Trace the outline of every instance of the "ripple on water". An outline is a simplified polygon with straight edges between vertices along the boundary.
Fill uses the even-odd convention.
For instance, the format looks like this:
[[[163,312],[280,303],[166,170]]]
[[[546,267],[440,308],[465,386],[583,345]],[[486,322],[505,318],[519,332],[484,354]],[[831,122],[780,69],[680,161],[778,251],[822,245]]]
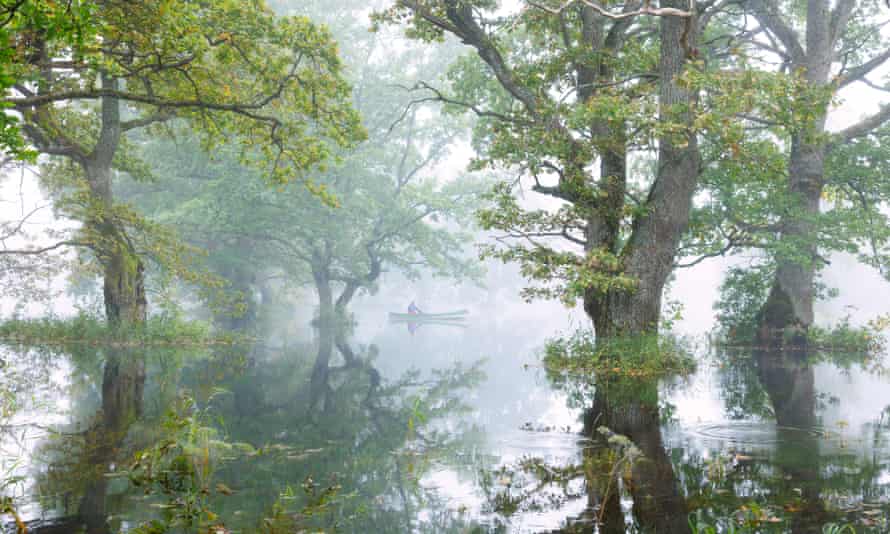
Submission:
[[[686,433],[710,440],[736,444],[755,445],[775,445],[781,442],[796,442],[816,438],[821,439],[829,436],[823,429],[815,427],[803,428],[776,425],[769,422],[734,422],[732,423],[724,423],[702,424],[687,429]]]

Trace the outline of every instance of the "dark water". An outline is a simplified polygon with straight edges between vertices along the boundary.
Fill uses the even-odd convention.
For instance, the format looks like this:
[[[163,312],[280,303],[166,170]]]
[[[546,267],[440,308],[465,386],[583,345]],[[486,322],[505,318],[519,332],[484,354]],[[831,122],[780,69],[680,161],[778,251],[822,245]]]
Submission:
[[[173,531],[210,531],[223,523],[230,532],[693,532],[693,523],[726,532],[824,532],[847,524],[858,532],[890,532],[890,389],[880,366],[855,355],[783,353],[749,349],[719,350],[700,343],[694,347],[701,361],[696,374],[653,381],[548,374],[538,362],[544,340],[572,326],[560,318],[492,317],[473,310],[464,325],[429,324],[413,329],[389,322],[379,309],[345,335],[325,330],[280,329],[265,332],[257,346],[200,348],[119,348],[85,346],[2,349],[0,471],[6,486],[1,488],[31,532],[147,532],[152,520],[174,526]],[[601,426],[630,439],[633,445],[602,430]],[[6,531],[15,531],[10,515],[5,516]]]

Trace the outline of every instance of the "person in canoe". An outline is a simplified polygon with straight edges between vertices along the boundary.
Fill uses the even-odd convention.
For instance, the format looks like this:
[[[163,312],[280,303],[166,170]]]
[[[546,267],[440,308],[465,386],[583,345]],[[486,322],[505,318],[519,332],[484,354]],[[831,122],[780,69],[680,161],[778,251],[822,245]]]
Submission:
[[[412,300],[408,307],[408,313],[416,315],[422,314],[423,312],[418,308],[413,300]]]

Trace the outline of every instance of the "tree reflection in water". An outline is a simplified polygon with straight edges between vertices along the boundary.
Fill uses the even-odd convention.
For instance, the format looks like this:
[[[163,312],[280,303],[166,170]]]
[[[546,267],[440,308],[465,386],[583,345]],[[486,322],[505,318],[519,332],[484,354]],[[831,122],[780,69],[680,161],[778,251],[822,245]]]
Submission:
[[[784,495],[799,493],[801,503],[790,516],[789,528],[793,533],[819,531],[826,520],[825,508],[820,497],[820,471],[821,457],[819,444],[820,434],[814,431],[818,426],[816,403],[814,371],[808,360],[806,351],[795,350],[787,351],[779,347],[756,349],[754,355],[760,382],[768,394],[774,412],[777,429],[775,461],[781,472],[777,493]]]
[[[99,408],[94,415],[87,417],[84,431],[52,431],[38,449],[36,457],[47,460],[47,466],[39,466],[36,483],[37,499],[45,509],[48,519],[31,519],[28,531],[48,534],[81,531],[91,534],[105,534],[120,531],[120,525],[110,523],[108,519],[109,487],[113,480],[107,475],[118,465],[129,460],[125,444],[131,428],[143,415],[143,396],[146,379],[146,355],[143,349],[112,347],[96,350],[80,346],[69,350],[43,349],[38,354],[55,358],[69,357],[76,371],[81,371],[87,390],[92,389],[90,382],[97,381],[101,394]],[[94,374],[97,369],[101,370],[100,381]],[[73,412],[79,411],[75,405]]]
[[[820,411],[824,407],[815,376],[815,366],[821,364],[824,375],[839,381],[844,370],[834,365],[835,361],[851,362],[857,359],[850,355],[827,354],[791,346],[761,346],[751,350],[720,355],[722,360],[730,363],[721,378],[727,412],[734,420],[746,419],[762,432],[753,437],[745,433],[746,425],[740,422],[738,433],[728,432],[724,438],[729,441],[722,450],[710,448],[708,461],[700,451],[687,451],[682,459],[687,494],[709,523],[727,524],[731,519],[753,531],[803,533],[818,532],[828,523],[856,525],[856,532],[885,532],[889,488],[885,482],[888,464],[877,446],[869,453],[848,449],[843,439],[823,427]],[[719,470],[712,469],[729,451],[729,458]]]
[[[87,348],[56,349],[55,360],[68,358],[71,368],[70,411],[81,426],[60,427],[37,450],[35,489],[42,509],[59,520],[29,522],[31,532],[117,532],[124,526],[169,519],[178,495],[158,492],[156,487],[133,487],[126,477],[108,475],[126,471],[136,452],[170,440],[163,418],[183,395],[193,399],[192,422],[211,428],[216,449],[211,477],[204,479],[207,509],[214,513],[214,522],[239,531],[289,532],[298,529],[337,531],[408,532],[508,531],[524,524],[522,516],[550,513],[561,518],[560,532],[691,532],[690,519],[728,531],[730,523],[745,532],[819,532],[827,522],[856,524],[858,532],[885,532],[888,500],[886,422],[880,419],[872,425],[874,443],[845,447],[843,439],[821,427],[826,398],[820,393],[814,361],[826,362],[823,354],[760,349],[740,358],[719,357],[728,366],[715,372],[729,421],[719,436],[705,437],[673,418],[676,381],[611,376],[607,379],[549,372],[549,385],[563,393],[582,422],[580,436],[567,438],[573,460],[560,463],[534,452],[514,460],[485,454],[487,444],[480,429],[472,425],[467,398],[483,377],[478,367],[458,365],[424,375],[414,371],[395,378],[385,376],[376,346],[352,345],[345,331],[321,326],[316,344],[283,349],[185,350]],[[468,512],[424,482],[431,473],[446,469],[478,488],[485,505]]]
[[[559,532],[690,532],[695,525],[716,527],[718,532],[820,532],[826,524],[855,524],[858,532],[885,532],[888,502],[887,463],[877,446],[871,455],[847,449],[843,440],[822,429],[819,412],[822,401],[816,386],[814,361],[831,361],[823,354],[811,354],[804,350],[761,347],[741,357],[724,360],[732,363],[719,374],[730,422],[719,435],[703,440],[671,418],[672,406],[661,398],[670,399],[673,381],[614,376],[598,380],[550,371],[550,384],[566,393],[569,404],[582,410],[583,453],[577,464],[549,464],[540,458],[525,458],[493,470],[489,480],[505,480],[504,484],[489,483],[484,489],[489,511],[511,524],[518,514],[532,514],[569,508],[568,502],[584,500],[584,511],[568,513]],[[634,462],[626,462],[615,446],[621,439],[606,439],[602,436],[623,435],[638,448],[642,456]],[[882,435],[881,421],[874,422],[875,436]]]
[[[583,414],[583,435],[591,440],[583,455],[587,503],[585,511],[578,517],[567,520],[562,532],[596,532],[607,533],[642,532],[670,532],[680,534],[690,532],[687,505],[662,438],[658,383],[657,379],[613,377],[594,383],[589,379],[550,375],[554,382],[568,392],[571,398],[586,404]],[[641,455],[616,469],[615,443],[622,443],[615,435],[623,436],[637,447]],[[625,514],[621,500],[631,500],[630,514]]]
[[[107,523],[106,496],[109,480],[106,475],[111,469],[111,464],[118,460],[126,461],[126,458],[118,458],[122,444],[130,427],[142,414],[143,392],[145,381],[145,356],[143,351],[113,349],[108,351],[103,371],[101,416],[97,418],[97,424],[89,430],[86,439],[89,448],[84,461],[89,473],[83,497],[78,508],[78,516],[85,523],[87,533],[103,534],[113,532]]]
[[[200,424],[213,427],[212,478],[204,481],[208,514],[200,516],[205,525],[220,524],[243,531],[289,532],[302,529],[344,532],[458,531],[469,527],[466,518],[449,514],[435,493],[418,482],[437,462],[458,458],[479,441],[480,429],[460,421],[468,409],[464,399],[483,377],[477,364],[434,371],[427,377],[413,371],[391,381],[375,367],[376,347],[352,348],[343,332],[321,327],[317,351],[310,360],[301,357],[310,347],[280,351],[255,349],[247,365],[234,353],[166,354],[161,351],[100,351],[101,406],[86,430],[44,443],[40,456],[49,461],[38,484],[42,494],[66,494],[70,504],[58,513],[67,519],[51,524],[60,532],[70,532],[76,525],[90,533],[118,532],[122,526],[169,520],[184,496],[159,492],[157,485],[132,486],[128,479],[108,475],[127,468],[137,450],[147,450],[170,439],[160,422],[180,395],[194,399],[194,414],[201,414]],[[32,531],[49,532],[50,523],[33,524]]]

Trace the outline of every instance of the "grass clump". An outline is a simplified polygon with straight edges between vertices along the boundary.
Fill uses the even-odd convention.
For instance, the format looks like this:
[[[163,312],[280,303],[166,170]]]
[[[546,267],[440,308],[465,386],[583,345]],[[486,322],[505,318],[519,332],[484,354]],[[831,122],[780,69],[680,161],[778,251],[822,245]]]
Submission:
[[[848,352],[873,355],[883,353],[886,348],[886,341],[883,332],[888,326],[887,319],[881,318],[871,321],[864,326],[855,326],[850,323],[849,317],[846,317],[836,324],[829,327],[811,326],[807,334],[809,346],[817,350],[832,352]]]
[[[230,333],[214,332],[209,324],[201,321],[186,320],[175,314],[162,314],[150,317],[144,324],[111,326],[102,318],[83,313],[69,318],[60,318],[54,317],[35,319],[14,318],[0,322],[0,343],[18,345],[70,345],[74,344],[132,346],[152,345],[165,346],[179,346],[229,344],[234,344],[239,340]]]
[[[612,375],[644,378],[673,374],[687,374],[695,370],[695,360],[687,349],[674,336],[651,334],[597,341],[590,330],[579,330],[569,336],[549,340],[545,345],[543,361],[548,370],[572,373],[592,373],[602,377]]]

